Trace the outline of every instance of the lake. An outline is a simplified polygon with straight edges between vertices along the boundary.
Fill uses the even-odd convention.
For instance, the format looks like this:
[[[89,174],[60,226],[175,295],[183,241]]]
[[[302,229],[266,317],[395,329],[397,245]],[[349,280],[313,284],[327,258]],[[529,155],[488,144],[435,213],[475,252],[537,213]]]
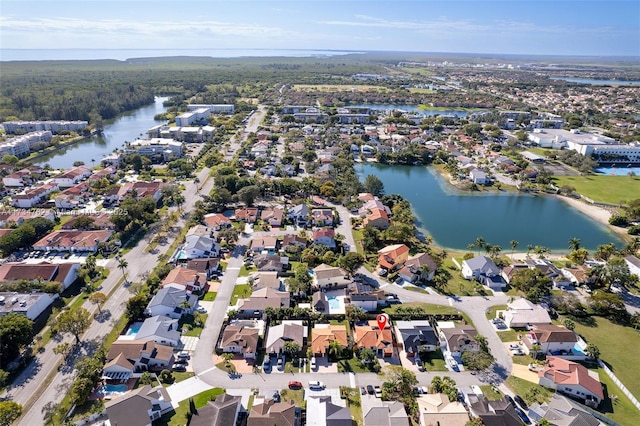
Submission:
[[[53,168],[72,168],[74,161],[83,161],[86,165],[91,167],[100,162],[103,157],[110,154],[117,148],[121,148],[126,140],[131,142],[140,137],[145,136],[148,129],[163,122],[154,120],[154,116],[165,111],[162,104],[168,97],[156,97],[153,104],[131,111],[122,114],[115,119],[106,122],[102,135],[83,139],[76,143],[38,158],[33,161],[41,165],[48,164]]]
[[[593,85],[640,85],[640,81],[635,81],[613,80],[594,79],[576,78],[554,77],[551,77],[552,80],[563,80],[563,81],[579,83]]]
[[[359,104],[355,105],[347,105],[346,108],[369,108],[373,110],[384,111],[386,112],[394,110],[402,110],[424,116],[447,115],[455,115],[462,118],[467,116],[467,115],[476,111],[449,109],[445,110],[435,109],[420,109],[417,105],[395,104]]]
[[[526,251],[527,245],[540,245],[555,251],[568,251],[568,240],[575,237],[580,238],[582,246],[590,250],[595,249],[598,245],[612,242],[619,246],[623,243],[613,232],[555,197],[530,195],[507,192],[491,194],[475,194],[457,191],[432,167],[384,165],[375,163],[356,163],[355,169],[362,181],[370,173],[380,178],[387,194],[398,193],[411,203],[420,228],[442,247],[463,251],[481,235],[488,244],[500,245],[505,253],[511,252],[510,240],[519,241],[516,251]]]

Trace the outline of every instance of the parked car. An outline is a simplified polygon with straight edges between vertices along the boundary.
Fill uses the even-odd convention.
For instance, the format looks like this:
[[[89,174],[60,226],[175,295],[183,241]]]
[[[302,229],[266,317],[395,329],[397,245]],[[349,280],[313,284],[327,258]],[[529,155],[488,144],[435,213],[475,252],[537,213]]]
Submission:
[[[301,382],[297,381],[290,381],[288,384],[289,389],[300,389],[304,386],[303,385]]]
[[[188,363],[188,360],[184,358],[179,358],[175,360],[174,364],[183,364],[183,365]]]
[[[365,395],[367,392],[364,386],[360,388],[361,392],[361,395]]]
[[[375,394],[375,390],[373,386],[372,385],[368,385],[366,386],[367,392],[369,395],[373,395]]]
[[[207,311],[204,307],[200,306],[197,308],[197,312],[200,313],[206,314],[207,312]]]
[[[424,365],[420,358],[416,356],[415,360],[415,364],[417,367],[419,371],[424,371]]]
[[[519,349],[511,349],[511,354],[515,356],[523,356],[525,354],[523,350],[518,348]]]
[[[316,370],[317,366],[317,362],[315,357],[312,357],[311,360],[310,366],[312,370]]]
[[[281,397],[280,393],[276,390],[273,394],[272,397],[275,402],[278,403],[281,401]]]
[[[175,371],[180,372],[185,372],[186,370],[186,366],[182,364],[174,364],[172,368],[174,372]]]
[[[284,368],[284,357],[279,357],[277,361],[277,365],[280,369]]]
[[[381,387],[376,385],[375,387],[374,385],[375,396],[378,398],[382,398],[382,394]]]
[[[513,398],[509,395],[505,395],[505,399],[509,402],[515,407],[516,407],[516,404]]]
[[[325,389],[325,385],[323,382],[319,381],[309,381],[309,386],[310,390],[321,390]]]
[[[270,358],[267,356],[266,356],[263,362],[263,370],[267,370],[271,367]]]
[[[516,412],[521,419],[525,424],[531,424],[531,422],[527,415],[525,414],[523,410],[516,406],[515,409]]]
[[[515,395],[514,399],[524,410],[528,410],[528,406],[524,400],[523,399],[523,398],[518,395]]]
[[[509,348],[513,350],[514,349],[521,349],[520,345],[518,344],[509,344]]]

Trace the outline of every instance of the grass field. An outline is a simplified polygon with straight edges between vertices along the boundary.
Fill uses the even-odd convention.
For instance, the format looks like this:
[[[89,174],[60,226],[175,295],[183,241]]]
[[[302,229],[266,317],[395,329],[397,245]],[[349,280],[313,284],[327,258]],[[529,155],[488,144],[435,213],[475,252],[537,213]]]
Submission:
[[[638,418],[638,410],[624,394],[615,384],[604,371],[600,370],[599,373],[599,378],[605,389],[605,399],[599,407],[599,410],[607,416],[619,424],[624,426],[637,424]],[[615,401],[610,400],[612,395],[615,395]]]
[[[553,176],[554,185],[560,187],[567,185],[574,187],[577,192],[595,201],[613,204],[618,204],[622,201],[629,201],[640,197],[640,177],[622,176],[585,175],[587,176]]]
[[[237,285],[235,286],[231,297],[230,304],[230,305],[234,305],[236,304],[238,299],[241,298],[246,298],[250,296],[252,292],[251,286],[247,284],[240,284],[242,285]]]
[[[354,91],[379,91],[386,92],[390,90],[385,87],[381,86],[365,85],[358,85],[348,84],[344,85],[320,84],[316,85],[302,84],[297,84],[293,86],[293,89],[297,91],[310,92],[328,92],[345,91],[349,92]]]
[[[180,402],[178,408],[176,408],[174,412],[166,414],[153,424],[162,425],[176,426],[187,424],[186,415],[189,411],[189,399]],[[193,398],[195,407],[197,408],[201,408],[205,406],[207,402],[224,393],[224,390],[220,388],[213,388],[215,389],[208,390],[194,396]]]
[[[640,336],[637,331],[632,328],[620,326],[604,318],[594,317],[597,325],[594,327],[588,327],[576,321],[575,331],[579,334],[584,337],[587,342],[595,344],[600,349],[600,357],[604,362],[608,364],[614,373],[634,395],[640,395],[640,369],[638,368],[635,350],[640,346]]]
[[[510,376],[505,382],[507,386],[515,393],[520,396],[529,404],[535,401],[527,397],[527,392],[532,388],[538,388],[543,399],[548,402],[552,396],[553,393],[554,392],[537,384],[532,383],[528,381],[514,376]]]

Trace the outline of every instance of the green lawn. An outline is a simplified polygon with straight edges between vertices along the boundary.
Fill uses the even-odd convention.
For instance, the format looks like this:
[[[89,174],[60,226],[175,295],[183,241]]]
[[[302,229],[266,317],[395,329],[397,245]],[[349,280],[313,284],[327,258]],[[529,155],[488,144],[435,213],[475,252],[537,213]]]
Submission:
[[[383,309],[383,312],[387,313],[391,317],[398,317],[408,313],[414,312],[420,308],[423,312],[430,315],[436,315],[440,314],[447,315],[453,315],[460,314],[470,326],[474,324],[466,314],[459,312],[454,308],[450,306],[416,302],[411,302],[409,303],[396,304]]]
[[[607,364],[608,364],[614,373],[634,395],[640,395],[640,370],[638,367],[635,349],[640,347],[640,336],[637,331],[632,328],[618,325],[604,318],[598,317],[593,317],[596,323],[596,327],[588,327],[576,321],[575,331],[582,336],[589,343],[595,344],[600,349],[600,358]]]
[[[177,383],[192,377],[196,374],[192,372],[172,372],[172,374],[174,378],[174,383]]]
[[[409,291],[411,291],[424,294],[430,294],[428,291],[422,288],[414,286],[405,286],[404,288]]]
[[[507,329],[509,330],[502,331],[498,331],[498,335],[503,342],[507,342],[518,341],[517,336],[523,332],[514,330],[511,329]]]
[[[565,185],[569,185],[575,188],[577,192],[590,198],[597,201],[614,204],[619,204],[621,200],[627,201],[637,199],[640,192],[640,177],[622,176],[587,175],[583,176],[553,176],[555,186],[561,187]]]
[[[443,355],[440,349],[435,350],[437,351],[431,352],[420,353],[420,358],[424,365],[427,371],[448,371]]]
[[[462,262],[464,253],[453,252],[445,260],[442,267],[446,269],[450,273],[450,278],[443,290],[444,294],[451,294],[463,296],[492,295],[492,291],[472,280],[467,280],[462,277],[460,269],[456,266],[452,259],[454,256],[459,264]]]
[[[491,385],[480,385],[480,388],[488,400],[498,400],[502,398],[503,394],[493,386]]]
[[[304,389],[299,389],[295,390],[291,389],[284,389],[280,391],[280,393],[282,402],[290,401],[294,401],[295,405],[304,409],[306,408],[306,402],[304,398]]]
[[[217,293],[215,292],[207,292],[204,296],[202,300],[205,301],[214,301],[217,295]]]
[[[248,277],[251,272],[257,271],[257,268],[256,268],[252,266],[248,267],[244,265],[240,268],[239,277]]]
[[[532,388],[536,388],[544,401],[549,401],[555,391],[550,390],[539,385],[520,378],[514,376],[510,376],[505,382],[508,387],[515,393],[520,396],[529,404],[534,402],[527,394]]]
[[[507,309],[507,305],[496,305],[492,307],[491,307],[487,313],[486,311],[486,315],[487,319],[492,319],[497,317],[497,311],[501,310],[505,310]]]
[[[354,238],[357,252],[362,255],[364,255],[364,251],[362,245],[363,235],[362,230],[358,229],[352,229],[352,234]]]
[[[190,326],[190,330],[183,334],[186,336],[196,337],[200,336],[203,330],[203,327],[196,327]],[[208,316],[207,314],[197,314],[201,320],[203,325],[205,324]]]
[[[179,402],[179,407],[174,412],[166,414],[158,420],[154,422],[154,425],[181,426],[187,424],[186,415],[189,411],[189,399]],[[206,406],[207,402],[224,393],[224,389],[218,388],[213,388],[215,389],[208,390],[194,396],[193,398],[196,409]]]
[[[341,372],[366,373],[372,372],[366,367],[362,366],[360,362],[354,354],[353,358],[344,360],[344,359],[337,362],[338,366],[338,371]]]
[[[241,284],[235,286],[231,297],[230,304],[230,305],[234,305],[236,304],[238,299],[241,298],[246,298],[250,296],[252,292],[251,286],[247,284]]]
[[[600,380],[604,386],[605,390],[605,399],[598,408],[603,413],[609,418],[623,426],[637,424],[638,418],[638,410],[610,378],[604,371],[600,370],[599,373]],[[611,401],[611,395],[615,395],[615,401]]]

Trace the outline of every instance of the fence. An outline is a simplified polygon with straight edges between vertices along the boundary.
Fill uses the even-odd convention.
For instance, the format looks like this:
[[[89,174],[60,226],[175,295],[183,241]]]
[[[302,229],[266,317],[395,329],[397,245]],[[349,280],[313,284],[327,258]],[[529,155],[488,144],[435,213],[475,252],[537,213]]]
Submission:
[[[606,365],[600,360],[597,361],[599,365],[605,372],[631,401],[636,408],[640,410],[640,403],[637,399],[624,385]]]

